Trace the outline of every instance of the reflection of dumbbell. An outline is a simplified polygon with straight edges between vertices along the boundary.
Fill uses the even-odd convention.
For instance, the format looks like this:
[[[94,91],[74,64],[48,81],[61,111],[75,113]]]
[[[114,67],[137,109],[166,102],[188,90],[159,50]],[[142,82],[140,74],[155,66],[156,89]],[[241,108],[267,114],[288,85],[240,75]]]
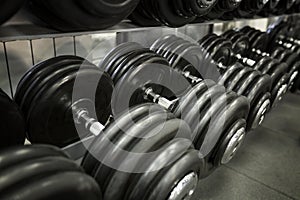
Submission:
[[[193,21],[198,16],[202,16],[208,13],[215,4],[217,0],[178,0],[174,1],[164,0],[141,0],[138,6],[132,14],[131,13],[130,19],[135,23],[142,26],[151,26],[163,24],[172,27],[179,27],[187,24]]]
[[[248,113],[249,106],[246,99],[237,95],[233,92],[225,92],[223,87],[215,84],[213,81],[208,80],[206,81],[202,80],[191,87],[182,74],[174,71],[168,66],[168,62],[163,58],[154,52],[135,43],[126,43],[117,47],[107,55],[100,65],[100,67],[105,69],[112,77],[117,89],[117,99],[122,99],[122,102],[113,103],[114,112],[120,112],[130,106],[136,105],[145,102],[154,102],[168,110],[172,111],[177,117],[185,120],[189,125],[193,132],[192,136],[195,146],[205,157],[207,164],[207,173],[203,173],[203,177],[207,175],[215,168],[230,161],[238,149],[245,136],[245,119]]]
[[[237,32],[233,30],[231,30],[224,34],[225,37],[230,40],[234,43],[239,44],[232,38],[237,38],[244,33],[248,39],[244,38],[243,42],[247,44],[248,49],[245,51],[250,58],[256,59],[260,59],[265,56],[269,56],[282,62],[286,63],[288,67],[289,79],[289,89],[292,88],[299,74],[300,66],[300,62],[298,61],[299,53],[293,51],[287,48],[284,48],[285,45],[281,46],[275,46],[268,51],[266,47],[272,43],[272,41],[276,43],[274,40],[274,36],[270,37],[265,33],[250,27],[244,27],[241,32]],[[275,39],[278,43],[283,44],[282,40]]]
[[[264,74],[269,74],[272,79],[271,100],[273,105],[275,105],[281,100],[283,96],[286,92],[288,87],[289,77],[287,73],[288,68],[287,64],[266,56],[258,60],[254,60],[245,56],[238,54],[232,53],[232,58],[237,61],[243,64],[261,72]],[[209,48],[213,50],[227,45],[230,49],[232,46],[231,42],[223,37],[212,34],[205,37],[199,42],[203,48],[210,52]]]
[[[61,56],[44,61],[27,72],[21,81],[17,89],[16,100],[22,103],[22,107],[27,118],[29,139],[34,143],[49,143],[64,146],[81,138],[84,140],[88,132],[96,136],[90,145],[85,147],[89,149],[82,161],[82,165],[86,172],[96,179],[103,193],[104,199],[138,199],[157,199],[156,194],[167,199],[170,194],[175,197],[190,196],[196,188],[203,166],[203,162],[198,153],[193,147],[190,140],[191,134],[188,125],[157,105],[147,104],[133,108],[112,120],[107,126],[103,126],[110,114],[110,107],[112,88],[112,81],[108,75],[92,64],[82,58],[71,56]],[[95,119],[99,118],[100,122]]]
[[[215,49],[215,52],[210,52],[211,56],[215,59],[214,63],[208,55],[198,45],[173,35],[169,36],[166,36],[159,39],[152,45],[151,49],[161,55],[168,59],[171,66],[185,75],[189,75],[185,77],[192,82],[199,82],[203,79],[201,77],[213,79],[221,85],[224,85],[227,89],[235,91],[240,95],[246,96],[249,100],[251,109],[247,121],[247,128],[248,130],[256,128],[260,124],[261,124],[270,106],[270,93],[271,81],[269,76],[260,74],[259,72],[251,68],[242,66],[237,64],[227,67],[223,64],[229,60],[232,49],[227,46]]]
[[[5,148],[11,146],[24,144],[25,140],[25,125],[23,117],[17,105],[5,92],[0,89],[0,124],[1,136],[0,149]]]
[[[100,200],[102,196],[98,185],[93,179],[84,173],[82,168],[68,158],[69,157],[56,147],[48,146],[35,145],[31,146],[23,146],[5,150],[0,152],[0,158],[1,162],[0,171],[0,199],[44,200],[57,199],[69,199],[80,200],[84,199],[91,200]]]

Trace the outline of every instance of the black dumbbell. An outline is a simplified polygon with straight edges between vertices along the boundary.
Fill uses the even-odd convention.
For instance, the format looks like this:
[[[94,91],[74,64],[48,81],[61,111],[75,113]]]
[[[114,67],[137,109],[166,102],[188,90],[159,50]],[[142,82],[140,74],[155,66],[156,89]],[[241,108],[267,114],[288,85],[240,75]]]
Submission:
[[[231,56],[231,45],[224,45],[214,49],[215,52],[210,51],[210,55],[200,48],[200,46],[178,37],[174,35],[169,35],[159,39],[152,45],[151,49],[156,52],[165,57],[173,68],[181,72],[190,82],[195,83],[200,82],[203,77],[213,79],[221,85],[224,85],[227,89],[235,91],[240,95],[246,96],[249,99],[251,108],[247,120],[247,130],[256,128],[263,120],[267,111],[269,110],[270,102],[270,96],[271,78],[267,75],[263,75],[257,71],[237,64],[226,66]],[[211,57],[215,60],[214,63]]]
[[[263,9],[259,12],[259,15],[266,16],[268,16],[273,13],[278,4],[279,4],[280,0],[269,0],[265,5]]]
[[[74,56],[60,56],[40,63],[31,68],[22,78],[18,85],[14,99],[19,106],[25,117],[27,130],[27,139],[32,143],[43,143],[55,145],[60,147],[64,147],[79,140],[80,136],[77,133],[73,118],[73,112],[75,108],[81,109],[81,106],[89,110],[95,109],[97,113],[90,116],[91,119],[98,119],[101,124],[105,124],[111,114],[110,104],[113,87],[110,77],[105,73],[97,68],[92,64],[82,58]],[[91,91],[82,91],[81,96],[72,98],[73,90],[76,78],[84,79],[84,77],[90,79],[92,83],[86,82],[81,86],[86,88],[95,81],[99,81],[99,85],[95,90],[94,98],[96,103],[89,101],[92,97],[88,93]],[[91,120],[86,128],[83,124],[82,129],[88,128],[92,130],[94,126],[100,125],[95,120]],[[80,69],[80,74],[76,75]],[[59,115],[56,113],[65,113]]]
[[[24,119],[21,113],[17,104],[1,89],[0,90],[0,114],[1,112],[0,121],[1,138],[0,149],[2,149],[16,145],[20,145],[24,144],[25,140],[25,124]]]
[[[116,99],[122,99],[122,104],[113,104],[114,110],[120,112],[130,106],[132,106],[146,102],[153,102],[158,104],[168,110],[172,111],[177,117],[185,120],[189,125],[193,132],[193,140],[196,148],[205,156],[207,172],[203,173],[203,177],[207,176],[217,167],[230,161],[235,154],[245,136],[245,119],[249,110],[249,104],[245,98],[239,96],[233,92],[225,92],[224,88],[209,80],[203,80],[192,86],[184,78],[181,73],[176,72],[169,67],[166,60],[154,52],[135,43],[126,43],[117,47],[106,56],[99,66],[109,73],[119,91]],[[213,126],[212,130],[209,125]]]
[[[12,2],[8,0],[3,0],[2,2],[1,0],[0,17],[0,25],[7,21],[10,18],[21,8],[25,1],[26,0],[17,0],[13,2]]]
[[[287,92],[289,80],[289,75],[287,74],[288,68],[287,64],[267,56],[264,56],[260,59],[254,60],[248,57],[237,53],[232,53],[232,57],[234,61],[237,61],[245,65],[253,68],[256,70],[260,71],[264,74],[269,74],[272,79],[271,99],[273,107],[282,99],[283,95]],[[235,35],[234,33],[228,32],[220,36],[215,35],[209,36],[205,39],[207,43],[210,40],[211,43],[215,40],[219,41],[219,44],[222,45],[220,42],[233,41],[233,48],[237,48],[242,45],[242,52],[244,48],[244,44],[248,43],[249,47],[249,41],[245,37],[243,41],[232,39]]]
[[[0,152],[0,192],[1,190],[0,199],[11,199],[34,200],[67,199],[82,200],[82,199],[93,200],[97,200],[102,199],[102,195],[98,185],[92,178],[84,173],[83,169],[74,162],[70,160],[68,156],[59,149],[55,147],[43,145],[35,145],[31,146],[24,146],[11,148]]]
[[[124,19],[134,10],[140,0],[123,0],[111,2],[107,1],[103,1],[89,0],[84,2],[68,0],[64,1],[59,1],[55,0],[51,1],[30,0],[27,4],[28,10],[39,18],[44,22],[50,26],[61,31],[70,31],[89,30],[93,30],[104,29],[112,26],[120,22]]]
[[[295,82],[298,78],[300,67],[300,63],[298,59],[299,58],[299,54],[281,46],[274,47],[271,51],[267,51],[267,47],[270,43],[268,34],[265,33],[250,27],[244,27],[244,28],[240,30],[246,34],[247,34],[248,40],[249,40],[248,45],[248,50],[245,51],[247,55],[255,60],[267,56],[271,57],[287,64],[288,68],[289,78],[289,90],[293,90],[294,86],[293,88]],[[235,32],[234,30],[229,30],[227,35],[236,35],[234,36],[230,36],[236,38],[243,34]],[[277,42],[282,43],[282,40]],[[229,37],[226,38],[230,39]]]
[[[281,15],[283,14],[293,6],[296,2],[296,0],[279,0],[278,4],[277,5],[273,11],[274,14]]]
[[[145,104],[132,108],[127,112],[121,113],[108,123],[105,123],[110,114],[110,107],[112,88],[112,82],[109,76],[103,71],[82,58],[71,56],[60,56],[40,63],[26,73],[19,85],[17,90],[16,99],[21,102],[26,98],[26,102],[22,104],[28,120],[29,125],[28,131],[31,141],[35,143],[53,143],[59,146],[63,146],[80,139],[88,151],[83,158],[82,165],[86,172],[95,178],[103,192],[104,199],[140,199],[141,195],[145,199],[157,199],[155,195],[160,195],[166,199],[171,195],[175,197],[191,196],[196,187],[203,168],[203,160],[194,148],[190,139],[192,135],[187,124],[181,120],[177,119],[170,113],[155,104]],[[83,142],[88,134],[96,135],[90,145]],[[139,191],[135,187],[136,180],[139,184]],[[155,181],[156,185],[152,185]]]
[[[196,16],[202,16],[207,14],[215,4],[216,0],[177,0],[173,1],[165,0],[141,0],[135,11],[131,14],[129,18],[135,23],[141,26],[153,26],[162,24],[167,26],[174,27],[178,27],[183,26],[195,20]]]
[[[225,14],[226,16],[226,13],[234,10],[239,7],[242,1],[240,0],[218,0],[216,4],[208,14],[204,16],[205,18],[210,19],[216,19],[220,18]]]
[[[236,17],[250,18],[254,16],[256,14],[260,12],[265,6],[268,2],[269,1],[263,0],[242,0],[240,6],[231,13]]]

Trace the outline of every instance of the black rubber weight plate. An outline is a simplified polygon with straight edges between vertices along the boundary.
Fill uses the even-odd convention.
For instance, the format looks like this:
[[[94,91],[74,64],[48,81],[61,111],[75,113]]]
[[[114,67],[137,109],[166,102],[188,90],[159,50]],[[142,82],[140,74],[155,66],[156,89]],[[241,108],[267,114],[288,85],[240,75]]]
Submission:
[[[11,146],[24,144],[25,140],[25,122],[23,117],[16,103],[6,94],[0,89],[0,124],[1,136],[0,149],[5,148]]]
[[[0,25],[6,21],[16,13],[21,7],[25,1],[26,0],[13,0],[15,1],[7,0],[1,0],[0,15]]]

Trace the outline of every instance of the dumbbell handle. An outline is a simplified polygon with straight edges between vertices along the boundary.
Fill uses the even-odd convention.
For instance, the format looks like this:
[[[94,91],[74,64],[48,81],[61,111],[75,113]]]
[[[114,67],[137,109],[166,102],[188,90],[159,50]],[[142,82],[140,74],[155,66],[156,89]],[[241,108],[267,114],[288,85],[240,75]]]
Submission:
[[[86,129],[91,133],[96,136],[97,136],[102,132],[105,127],[104,125],[103,125],[95,119],[90,117],[88,111],[85,109],[80,108],[72,107],[74,115],[74,119],[75,123],[80,124],[84,124]]]
[[[233,54],[236,58],[244,64],[248,65],[248,66],[252,67],[258,62],[254,60],[246,57],[241,56],[243,55],[237,54]]]
[[[160,95],[154,92],[153,88],[149,87],[147,88],[143,88],[143,90],[145,94],[144,98],[153,102],[154,103],[156,103],[166,109],[172,111],[175,105],[178,101],[178,99],[176,99],[172,101],[167,99],[168,98],[163,97]]]
[[[191,75],[191,72],[187,71],[182,71],[181,74],[182,72],[183,76],[190,80],[191,80],[192,84],[196,84],[201,82],[202,81],[204,80],[200,78],[195,76]]]
[[[288,42],[295,45],[300,45],[300,40],[290,37],[286,37],[282,35],[281,34],[278,38],[278,41],[282,41],[283,43],[283,41]]]

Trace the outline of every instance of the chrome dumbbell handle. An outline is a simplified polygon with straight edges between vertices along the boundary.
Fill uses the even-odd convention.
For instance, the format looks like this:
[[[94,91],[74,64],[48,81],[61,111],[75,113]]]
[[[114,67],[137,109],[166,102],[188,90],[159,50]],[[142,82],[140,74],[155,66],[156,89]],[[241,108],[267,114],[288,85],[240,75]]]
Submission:
[[[147,88],[143,88],[144,94],[144,98],[147,100],[153,101],[152,102],[157,104],[168,110],[172,110],[177,102],[178,102],[178,99],[172,100],[170,100],[154,92],[153,88],[149,87]]]
[[[195,76],[191,75],[191,72],[187,71],[182,71],[184,72],[181,72],[184,77],[188,79],[193,83],[191,84],[196,84],[201,82],[202,81],[204,80],[200,78]]]
[[[97,136],[102,132],[105,127],[104,125],[103,125],[95,119],[90,117],[89,118],[89,114],[87,110],[82,108],[78,108],[74,106],[72,108],[74,116],[74,119],[75,123],[80,124],[84,124],[85,128],[92,134],[95,136]]]
[[[245,57],[241,56],[243,55],[238,54],[233,56],[237,57],[236,58],[244,64],[249,65],[247,66],[253,67],[257,62],[255,60]]]

